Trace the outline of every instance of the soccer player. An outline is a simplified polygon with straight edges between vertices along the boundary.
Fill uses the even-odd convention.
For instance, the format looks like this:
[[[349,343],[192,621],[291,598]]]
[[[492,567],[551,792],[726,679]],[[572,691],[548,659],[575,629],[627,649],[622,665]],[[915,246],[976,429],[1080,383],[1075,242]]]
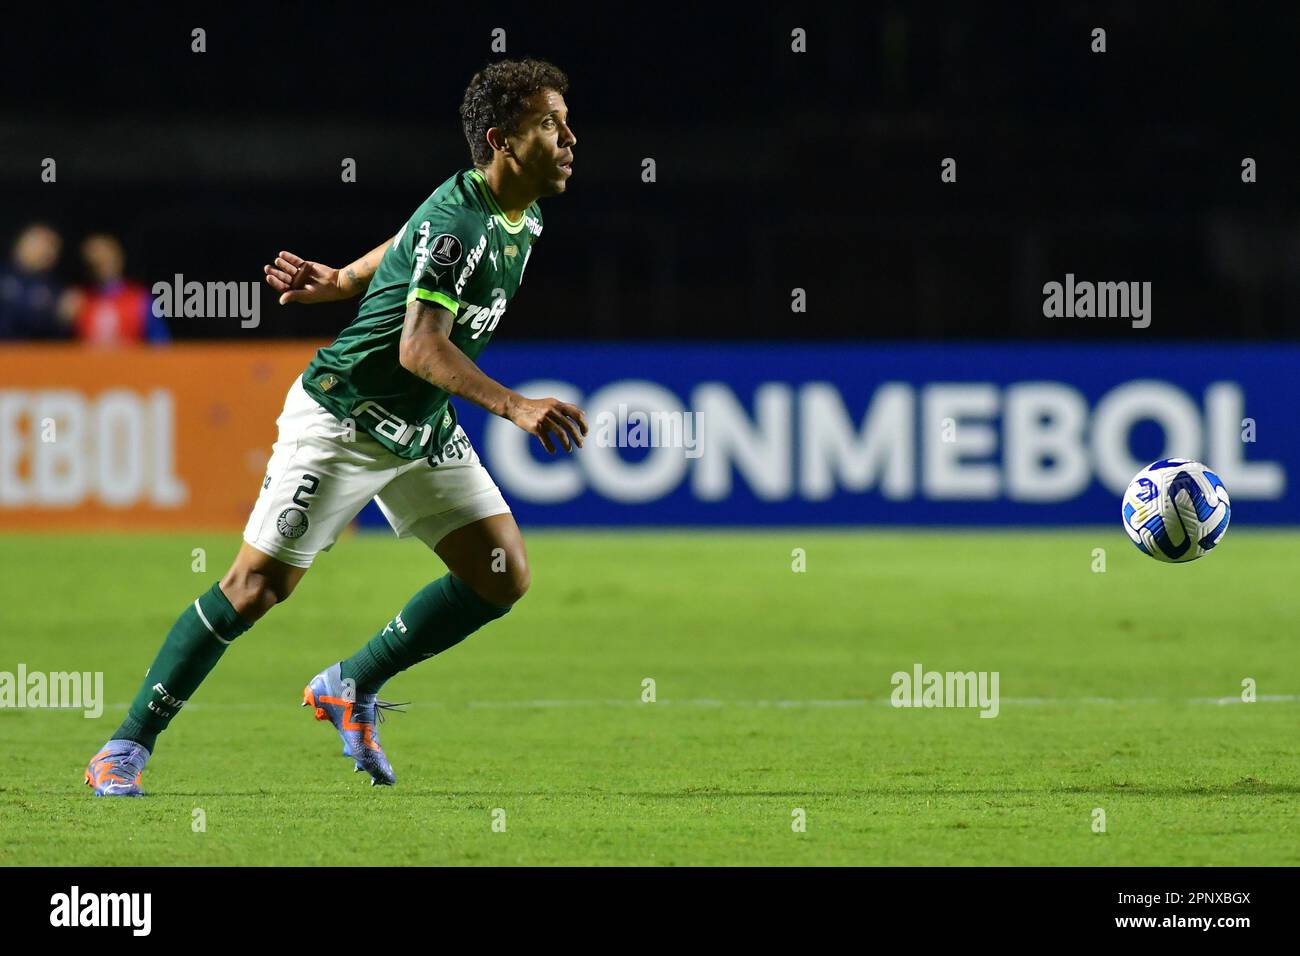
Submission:
[[[566,75],[544,60],[498,61],[474,75],[459,110],[474,165],[442,183],[390,240],[340,271],[282,252],[265,274],[283,303],[340,300],[366,290],[354,321],[317,354],[288,392],[270,462],[238,554],[224,577],[185,609],[168,634],[121,726],[90,762],[84,778],[98,796],[139,796],[141,772],[162,733],[234,640],[292,592],[320,551],[327,550],[362,507],[374,497],[397,534],[419,538],[441,558],[450,572],[421,589],[353,655],[322,670],[305,686],[303,702],[335,727],[354,762],[376,785],[396,782],[376,729],[379,687],[390,677],[451,647],[510,610],[530,586],[524,543],[509,508],[458,423],[451,395],[469,400],[538,437],[548,452],[579,448],[588,425],[580,408],[553,398],[528,399],[486,376],[474,362],[492,335],[518,286],[543,225],[537,199],[562,194],[572,173],[574,135],[568,123]]]

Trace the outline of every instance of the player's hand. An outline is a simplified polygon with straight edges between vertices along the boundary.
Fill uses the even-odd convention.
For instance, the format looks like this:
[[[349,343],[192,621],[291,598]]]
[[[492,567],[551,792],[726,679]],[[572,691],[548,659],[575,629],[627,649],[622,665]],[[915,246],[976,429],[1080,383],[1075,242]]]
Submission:
[[[305,260],[291,252],[281,251],[272,265],[264,266],[266,282],[280,294],[279,301],[281,305],[292,303],[310,304],[341,300],[348,297],[339,285],[339,270],[319,263]]]
[[[582,437],[589,432],[585,414],[577,406],[554,398],[530,399],[520,397],[509,404],[505,417],[523,430],[538,437],[546,451],[553,454],[557,442],[567,452],[583,445]]]

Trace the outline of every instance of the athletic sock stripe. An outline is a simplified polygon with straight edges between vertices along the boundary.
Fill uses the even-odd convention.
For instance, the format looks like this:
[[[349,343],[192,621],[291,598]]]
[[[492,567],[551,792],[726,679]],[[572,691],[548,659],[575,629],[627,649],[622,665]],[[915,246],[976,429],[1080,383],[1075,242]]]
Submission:
[[[194,607],[202,622],[214,637],[223,644],[228,645],[232,642],[223,638],[218,634],[208,620],[201,607],[198,598],[194,603]]]

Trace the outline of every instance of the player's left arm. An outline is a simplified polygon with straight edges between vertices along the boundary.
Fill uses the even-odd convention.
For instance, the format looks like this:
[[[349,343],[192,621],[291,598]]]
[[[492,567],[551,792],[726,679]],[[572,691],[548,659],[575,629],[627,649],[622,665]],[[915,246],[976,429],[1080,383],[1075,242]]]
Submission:
[[[264,266],[266,282],[280,294],[279,304],[300,303],[307,304],[350,299],[364,292],[368,287],[392,239],[391,237],[358,259],[339,269],[304,259],[288,251],[281,251],[272,265]]]

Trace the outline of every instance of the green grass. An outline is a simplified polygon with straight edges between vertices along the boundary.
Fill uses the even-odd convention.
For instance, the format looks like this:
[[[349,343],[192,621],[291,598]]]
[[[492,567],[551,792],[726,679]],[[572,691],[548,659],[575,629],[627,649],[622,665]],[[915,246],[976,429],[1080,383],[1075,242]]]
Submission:
[[[1138,553],[1117,530],[1048,533],[531,533],[534,588],[513,613],[453,650],[394,679],[383,696],[415,703],[385,724],[383,741],[399,775],[396,788],[371,788],[340,754],[336,736],[297,705],[305,678],[356,648],[442,566],[418,545],[381,536],[348,538],[320,559],[293,598],[238,641],[167,733],[144,776],[146,800],[94,800],[80,779],[85,762],[113,730],[174,616],[223,571],[237,543],[235,536],[0,536],[0,669],[104,671],[107,708],[98,721],[68,711],[0,709],[0,864],[857,864],[1294,865],[1300,862],[1298,728],[1300,675],[1294,559],[1300,534],[1234,532],[1216,554],[1184,567],[1163,566]],[[936,670],[999,671],[1002,703],[997,719],[980,719],[975,710],[891,708],[890,675],[917,662]],[[1239,697],[1243,677],[1257,681],[1260,702],[1215,704],[1206,699]],[[191,572],[193,547],[207,548],[207,572]],[[791,572],[792,548],[807,550],[807,573]],[[1107,572],[1092,573],[1092,548],[1106,548]],[[657,681],[657,702],[641,703],[642,679]],[[1092,832],[1093,808],[1106,811],[1107,833]],[[791,831],[793,809],[806,810],[807,832]],[[505,810],[506,832],[492,832],[494,809]],[[192,831],[194,810],[205,811],[207,832]]]

